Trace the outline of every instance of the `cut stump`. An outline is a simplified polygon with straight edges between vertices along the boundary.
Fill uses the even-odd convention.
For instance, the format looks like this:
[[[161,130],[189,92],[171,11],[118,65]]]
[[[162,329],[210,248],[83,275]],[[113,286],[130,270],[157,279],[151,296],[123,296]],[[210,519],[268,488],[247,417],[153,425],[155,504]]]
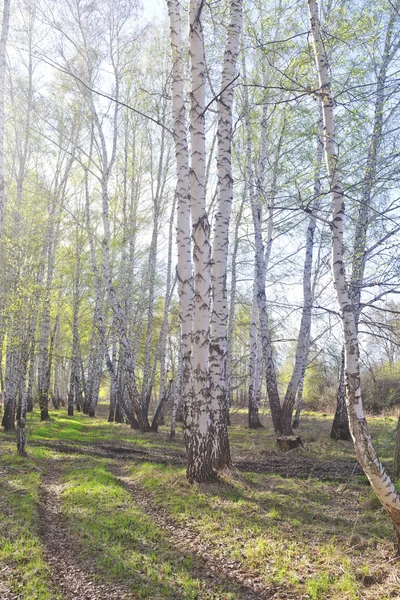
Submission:
[[[279,447],[281,451],[286,452],[290,450],[294,449],[300,446],[304,447],[301,439],[300,436],[296,436],[292,435],[294,436],[281,436],[277,438],[277,442]]]

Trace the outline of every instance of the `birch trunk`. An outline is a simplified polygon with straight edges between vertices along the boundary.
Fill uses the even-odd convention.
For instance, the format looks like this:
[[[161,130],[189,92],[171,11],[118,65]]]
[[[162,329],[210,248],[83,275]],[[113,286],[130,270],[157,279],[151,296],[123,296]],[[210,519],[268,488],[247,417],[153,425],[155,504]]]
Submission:
[[[205,93],[206,77],[202,20],[203,0],[191,0],[189,14],[189,38],[191,65],[190,121],[191,157],[189,185],[192,226],[194,281],[192,351],[192,397],[188,408],[185,426],[186,432],[188,457],[187,476],[190,481],[202,482],[209,481],[214,475],[212,467],[211,409],[209,359],[211,268],[210,228],[205,203],[205,172],[206,164],[205,141]]]
[[[4,167],[4,143],[5,123],[4,100],[6,61],[6,47],[9,29],[10,11],[10,0],[4,0],[3,6],[2,25],[0,41],[0,233],[2,232],[5,206],[5,190]]]
[[[384,469],[376,454],[369,432],[362,405],[360,382],[359,347],[355,312],[356,308],[352,304],[346,279],[345,266],[343,258],[344,202],[343,189],[338,164],[334,130],[334,100],[331,87],[329,63],[326,54],[320,27],[317,0],[308,0],[312,36],[323,111],[325,159],[329,176],[332,201],[332,261],[333,275],[342,317],[345,343],[345,380],[346,402],[349,418],[349,424],[357,458],[378,498],[388,513],[394,526],[396,551],[400,553],[400,495]]]
[[[245,107],[246,113],[245,120],[247,141],[246,160],[246,167],[254,231],[255,244],[257,300],[259,315],[260,331],[262,342],[264,360],[266,372],[266,380],[267,390],[272,419],[275,431],[278,436],[282,434],[281,427],[281,415],[282,413],[278,390],[277,381],[269,330],[269,319],[267,310],[265,289],[266,277],[266,256],[264,253],[264,247],[262,235],[262,216],[260,198],[260,194],[255,191],[252,161],[252,146],[248,94],[246,85],[247,81],[245,63],[243,73],[245,88]],[[263,173],[265,157],[261,156],[261,164],[260,173]],[[266,144],[263,142],[263,155],[266,150]]]
[[[177,201],[177,240],[178,254],[177,271],[179,302],[180,336],[180,350],[182,357],[182,375],[181,384],[184,421],[184,435],[186,448],[189,454],[192,420],[191,355],[193,308],[193,302],[190,224],[189,183],[189,156],[187,134],[186,114],[184,98],[184,71],[181,24],[180,7],[178,0],[167,0],[170,23],[171,44],[173,65],[172,70],[172,98],[174,129],[175,152],[177,171],[176,197]],[[177,409],[180,403],[179,395],[174,405]],[[188,468],[187,475],[191,476]]]
[[[256,391],[256,380],[258,339],[258,314],[256,273],[256,264],[255,267],[253,288],[253,295],[251,316],[250,335],[249,371],[248,405],[248,425],[250,429],[255,429],[263,427],[259,419]]]
[[[350,432],[345,399],[345,349],[343,346],[340,368],[338,392],[337,393],[337,407],[331,431],[330,437],[335,440],[351,440],[351,436]]]
[[[16,393],[17,395],[17,382],[16,377],[18,369],[17,368],[17,351],[7,346],[5,376],[4,399],[4,412],[2,420],[2,425],[7,432],[15,429]]]
[[[372,134],[370,139],[361,195],[363,199],[359,204],[352,255],[352,270],[349,285],[349,294],[354,309],[357,330],[362,307],[361,298],[367,255],[367,235],[369,226],[372,198],[372,194],[377,172],[377,159],[382,140],[384,118],[384,109],[386,98],[387,75],[389,67],[399,48],[399,42],[393,44],[393,32],[398,12],[395,8],[391,14],[386,32],[384,48],[381,65],[379,70],[376,87],[376,99],[374,109],[374,114]],[[344,387],[339,383],[337,398],[337,407],[331,432],[331,438],[336,439],[351,440],[348,422],[348,416],[345,408]]]
[[[171,419],[170,434],[169,439],[171,440],[175,438],[176,432],[176,425],[179,408],[182,400],[182,365],[183,361],[182,350],[182,345],[180,340],[179,344],[178,359],[177,371],[176,384],[174,387],[174,393]]]
[[[227,336],[227,350],[226,359],[225,382],[226,407],[228,418],[228,426],[229,424],[229,413],[231,397],[231,384],[232,362],[232,348],[235,317],[235,312],[237,292],[237,256],[239,248],[239,229],[241,221],[245,199],[246,199],[246,188],[243,195],[243,196],[236,219],[235,227],[234,240],[231,265],[231,284],[230,297],[229,316]]]
[[[27,438],[25,430],[26,421],[27,405],[27,397],[25,385],[21,391],[21,403],[19,411],[19,415],[17,421],[17,452],[19,456],[26,456],[26,448]]]
[[[163,397],[160,397],[155,410],[154,413],[151,425],[151,431],[156,432],[158,431],[158,428],[161,422],[162,415],[166,405],[170,398],[173,381],[171,379],[168,386],[164,391]]]
[[[79,367],[79,315],[80,293],[80,274],[81,266],[80,257],[81,255],[78,240],[79,235],[77,230],[76,261],[76,267],[73,288],[73,319],[72,328],[73,338],[71,360],[70,388],[68,396],[68,415],[73,417],[74,405],[74,398],[78,399],[77,406],[77,410],[80,410],[79,405],[79,392],[80,388]]]
[[[109,158],[104,131],[95,107],[91,91],[88,96],[88,102],[93,118],[100,144],[101,154],[100,178],[102,194],[102,214],[104,234],[102,242],[102,267],[105,284],[114,317],[114,324],[125,356],[126,372],[126,380],[130,397],[136,413],[141,430],[148,431],[150,427],[145,409],[137,387],[131,348],[127,335],[127,330],[123,312],[114,287],[112,279],[110,252],[110,230],[109,207],[109,180],[115,160],[118,128],[118,103],[116,103],[113,118],[113,131],[111,155]],[[119,92],[119,86],[117,70],[115,68],[115,79],[116,87],[115,96],[118,100]]]
[[[49,226],[47,230],[47,239],[44,246],[48,248],[46,283],[43,302],[41,333],[39,345],[38,376],[38,387],[39,405],[41,413],[41,421],[49,420],[48,410],[50,387],[49,356],[49,348],[51,317],[50,311],[51,305],[51,292],[54,273],[56,252],[57,236],[59,221],[55,214],[56,208],[56,202],[54,201],[51,213],[49,219]]]
[[[160,379],[159,400],[163,397],[165,389],[166,375],[166,355],[167,343],[168,323],[168,319],[171,297],[172,254],[174,217],[176,205],[176,195],[173,201],[169,223],[168,250],[166,283],[166,289],[164,299],[163,319],[161,328],[160,339]]]
[[[212,302],[211,325],[210,365],[211,415],[213,426],[213,463],[217,470],[231,465],[231,461],[227,425],[227,406],[225,394],[225,377],[227,346],[227,330],[228,312],[227,289],[226,283],[227,277],[230,220],[233,191],[233,181],[231,160],[233,131],[232,122],[232,109],[234,93],[233,83],[236,75],[236,63],[239,50],[239,42],[242,25],[242,0],[232,0],[230,4],[230,19],[224,56],[221,83],[221,93],[218,100],[217,163],[217,186],[218,204],[215,217],[213,243],[212,265]]]
[[[165,152],[165,129],[162,127],[161,134],[160,153],[158,165],[156,189],[153,193],[153,227],[151,244],[149,249],[148,270],[149,293],[148,298],[147,321],[145,344],[142,390],[142,401],[147,414],[151,395],[150,382],[151,358],[151,346],[153,330],[154,307],[155,293],[155,285],[157,261],[157,253],[159,222],[160,216],[161,201],[164,189],[165,181],[164,156]],[[163,117],[165,120],[165,105],[163,108]]]
[[[321,167],[323,156],[323,143],[321,135],[322,125],[322,115],[318,125],[318,134],[313,199],[306,237],[306,244],[305,259],[303,273],[303,307],[299,331],[296,348],[295,361],[291,378],[287,388],[282,408],[282,432],[286,435],[293,435],[292,422],[293,412],[297,392],[306,368],[310,345],[311,322],[313,302],[312,283],[312,272],[313,260],[314,238],[316,223],[315,213],[317,212],[320,201],[321,193]]]
[[[56,410],[60,407],[61,396],[60,389],[60,363],[59,359],[60,349],[60,317],[61,316],[57,315],[55,328],[54,341],[54,364],[55,362],[54,371],[54,376],[53,399],[53,405]]]

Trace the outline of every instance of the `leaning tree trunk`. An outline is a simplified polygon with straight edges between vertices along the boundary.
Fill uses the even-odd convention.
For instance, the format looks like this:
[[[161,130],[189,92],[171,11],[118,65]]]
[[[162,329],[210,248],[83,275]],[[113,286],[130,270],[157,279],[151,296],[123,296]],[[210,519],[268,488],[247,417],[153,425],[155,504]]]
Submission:
[[[228,308],[226,280],[227,276],[230,220],[233,190],[233,179],[231,162],[233,129],[232,122],[232,109],[234,93],[233,83],[236,77],[236,63],[239,50],[239,42],[242,26],[242,0],[232,0],[230,4],[230,19],[224,56],[221,81],[221,92],[218,99],[217,188],[218,202],[214,226],[212,261],[212,302],[211,325],[210,365],[211,415],[213,426],[213,464],[218,469],[229,466],[231,461],[227,425],[228,416],[225,392],[225,371],[226,365]]]
[[[171,379],[168,386],[164,391],[163,397],[160,397],[153,415],[151,426],[151,431],[156,432],[158,431],[158,428],[161,422],[162,415],[166,405],[170,398],[173,381]]]
[[[313,305],[312,278],[314,239],[316,224],[315,214],[319,207],[321,192],[321,165],[323,157],[323,143],[321,135],[322,129],[322,114],[318,124],[318,134],[313,199],[311,206],[311,214],[309,220],[306,236],[306,247],[303,274],[303,307],[299,331],[296,348],[295,361],[291,378],[287,388],[282,408],[282,429],[284,434],[291,435],[293,430],[292,420],[296,397],[300,383],[304,375],[309,353],[310,343],[312,309]]]
[[[334,130],[334,98],[331,90],[330,69],[321,32],[317,0],[309,0],[308,2],[315,58],[320,88],[319,92],[323,108],[325,157],[329,176],[332,201],[332,260],[333,276],[342,316],[345,345],[345,379],[346,401],[349,418],[349,424],[357,458],[378,498],[388,513],[394,526],[396,551],[400,554],[400,495],[378,458],[374,449],[364,413],[361,396],[359,348],[355,310],[351,302],[346,276],[343,254],[344,212],[344,199],[342,181],[338,166],[337,154]]]
[[[362,188],[362,200],[359,204],[355,230],[352,257],[352,270],[349,285],[349,294],[354,310],[357,329],[362,307],[361,302],[361,293],[363,284],[367,253],[367,233],[369,228],[371,207],[373,196],[373,187],[376,179],[378,153],[381,145],[384,123],[384,107],[386,99],[387,76],[391,61],[393,61],[399,49],[399,42],[393,42],[393,32],[395,23],[398,16],[398,10],[394,9],[391,15],[386,32],[384,48],[376,86],[376,99],[374,109],[373,129],[369,143],[368,152]],[[339,381],[337,397],[337,406],[331,433],[333,439],[351,440],[347,412],[345,408],[344,388]]]

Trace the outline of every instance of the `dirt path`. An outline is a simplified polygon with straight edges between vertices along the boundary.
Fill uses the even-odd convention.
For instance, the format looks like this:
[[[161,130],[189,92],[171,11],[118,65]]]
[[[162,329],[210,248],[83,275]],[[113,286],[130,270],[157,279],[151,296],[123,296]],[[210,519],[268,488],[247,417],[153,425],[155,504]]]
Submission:
[[[41,491],[40,521],[46,558],[50,568],[53,587],[57,598],[61,596],[65,600],[133,600],[137,597],[120,585],[113,585],[102,584],[97,581],[94,567],[87,559],[79,556],[76,543],[68,534],[67,528],[63,520],[60,509],[60,495],[63,488],[61,483],[62,469],[54,462],[54,467],[44,476]]]
[[[227,560],[215,554],[211,545],[207,545],[198,533],[176,522],[164,512],[142,488],[134,483],[126,473],[126,465],[114,460],[107,466],[113,474],[130,493],[135,504],[139,506],[145,514],[151,517],[152,521],[169,534],[171,544],[180,554],[190,554],[196,556],[203,576],[212,580],[226,588],[229,581],[236,584],[240,597],[244,600],[270,600],[274,599],[285,600],[293,599],[293,596],[287,596],[281,592],[276,597],[274,589],[265,589],[258,574],[249,569],[245,569],[239,561]]]

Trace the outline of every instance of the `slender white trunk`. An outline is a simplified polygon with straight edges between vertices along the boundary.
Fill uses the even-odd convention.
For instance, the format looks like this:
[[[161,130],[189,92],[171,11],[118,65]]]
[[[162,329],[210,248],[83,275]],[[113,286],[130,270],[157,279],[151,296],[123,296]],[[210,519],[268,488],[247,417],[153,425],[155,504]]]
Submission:
[[[175,197],[172,206],[169,224],[168,249],[166,282],[166,289],[164,299],[163,321],[162,322],[160,337],[160,379],[159,400],[164,396],[166,377],[166,353],[167,343],[168,323],[168,319],[171,297],[171,286],[172,264],[173,227],[176,204],[176,195]]]
[[[172,98],[174,125],[175,152],[177,168],[177,184],[176,188],[177,208],[177,238],[178,256],[177,271],[179,302],[180,336],[180,350],[182,357],[182,381],[181,386],[177,387],[178,393],[181,389],[184,415],[184,434],[186,447],[189,451],[192,418],[191,361],[191,354],[193,307],[191,247],[190,230],[189,177],[189,158],[186,117],[184,98],[184,72],[180,6],[178,0],[167,0],[170,23],[170,28],[172,55],[173,64],[172,69]],[[180,405],[179,396],[176,401],[176,408]]]
[[[367,235],[369,227],[373,187],[376,180],[378,155],[382,140],[388,70],[399,49],[400,42],[393,43],[393,29],[398,15],[398,11],[394,6],[386,31],[383,54],[376,85],[376,97],[374,111],[373,127],[369,143],[368,152],[361,193],[362,199],[358,207],[352,255],[352,270],[349,285],[349,293],[354,309],[357,328],[362,308],[361,301],[361,296],[367,257]],[[350,436],[347,413],[345,407],[344,387],[339,381],[337,397],[337,407],[331,433],[331,438],[349,440]]]
[[[256,282],[257,268],[255,263],[254,275],[253,292],[250,329],[249,360],[249,376],[248,399],[248,426],[253,429],[262,427],[258,414],[257,398],[256,396],[257,388],[256,384],[257,370],[259,373],[258,356],[259,339],[258,330],[258,321],[257,284]]]
[[[0,41],[0,234],[2,232],[5,204],[5,191],[4,168],[4,142],[5,124],[4,101],[5,78],[6,66],[6,47],[9,29],[10,11],[10,0],[4,0],[3,6],[2,25]]]
[[[232,255],[231,266],[231,281],[230,298],[227,339],[226,370],[225,368],[226,409],[228,412],[228,425],[229,423],[229,413],[231,393],[232,354],[233,335],[235,320],[235,312],[237,293],[237,256],[239,248],[239,229],[241,221],[244,204],[246,197],[246,191],[245,189],[236,220]]]
[[[376,454],[369,432],[362,405],[360,379],[359,348],[355,312],[355,308],[351,302],[345,271],[343,256],[344,202],[343,189],[338,164],[334,130],[334,98],[331,90],[330,71],[320,26],[317,0],[308,0],[312,36],[323,112],[325,157],[329,176],[332,201],[332,261],[333,275],[342,317],[345,345],[345,379],[346,403],[348,411],[350,428],[357,458],[380,501],[391,517],[396,533],[396,550],[400,551],[400,495],[384,469]]]
[[[152,238],[149,251],[148,268],[148,280],[149,288],[148,293],[147,322],[145,344],[143,373],[142,390],[142,401],[147,413],[150,400],[151,393],[150,384],[151,356],[151,347],[153,327],[155,292],[156,269],[157,263],[157,255],[158,235],[161,203],[165,180],[165,168],[164,164],[165,144],[165,131],[163,128],[161,132],[160,154],[158,164],[157,180],[156,189],[153,198],[153,225]],[[163,115],[165,118],[165,106]]]
[[[231,464],[227,425],[227,416],[225,392],[225,371],[226,365],[228,308],[226,280],[227,276],[230,219],[233,191],[233,179],[231,162],[233,129],[232,122],[232,109],[234,93],[234,82],[236,74],[236,63],[239,50],[239,43],[242,25],[242,0],[232,0],[230,4],[230,19],[225,50],[221,81],[221,92],[218,103],[217,184],[218,203],[214,226],[212,264],[212,302],[211,325],[210,364],[211,405],[213,426],[213,458],[214,466],[219,469]]]
[[[4,405],[4,412],[2,420],[2,425],[6,431],[14,430],[15,426],[16,397],[18,386],[17,376],[18,370],[18,360],[17,351],[13,348],[10,347],[11,345],[10,341],[7,345],[6,354],[5,376],[4,397],[3,395]]]
[[[74,400],[77,395],[80,383],[79,368],[79,358],[80,354],[79,347],[80,343],[79,338],[79,317],[80,295],[81,256],[81,248],[79,242],[79,233],[77,229],[76,236],[76,267],[73,288],[73,302],[72,343],[71,364],[70,387],[68,397],[68,415],[73,417],[74,411]]]
[[[282,408],[282,429],[284,434],[292,435],[292,419],[296,396],[300,382],[304,374],[308,358],[310,343],[312,309],[313,305],[312,280],[313,253],[314,245],[314,237],[316,225],[316,220],[315,216],[320,202],[321,192],[321,166],[323,158],[323,141],[321,136],[322,130],[322,114],[318,126],[318,132],[313,199],[311,206],[311,213],[306,234],[306,243],[305,258],[303,272],[303,304],[302,313],[296,348],[295,360],[292,375],[287,388]]]
[[[174,387],[174,392],[172,412],[171,420],[170,433],[170,437],[171,441],[175,437],[176,433],[176,425],[177,417],[180,405],[182,401],[182,377],[183,363],[182,344],[179,342],[178,361],[177,370],[176,383]]]
[[[46,234],[45,245],[47,249],[47,265],[46,282],[43,300],[43,307],[41,321],[41,329],[39,345],[38,374],[38,387],[39,403],[41,414],[41,420],[49,420],[48,407],[50,387],[49,358],[49,345],[51,321],[51,293],[55,266],[56,250],[59,226],[58,210],[56,214],[56,201],[53,200],[49,218],[49,223]]]
[[[266,279],[266,256],[268,256],[268,245],[266,254],[264,254],[264,247],[262,235],[262,215],[260,197],[260,186],[255,191],[252,161],[252,150],[248,95],[247,89],[245,86],[246,124],[247,145],[246,158],[246,166],[247,176],[249,183],[249,191],[254,229],[256,264],[256,276],[257,298],[259,314],[260,331],[262,340],[263,354],[266,372],[266,380],[268,397],[270,406],[274,429],[277,434],[281,434],[281,407],[278,390],[277,381],[269,330],[269,319],[267,310],[265,289]],[[261,156],[261,165],[264,165],[265,160],[265,156]],[[277,169],[277,158],[279,154],[277,151],[277,156],[275,162],[275,169]],[[244,77],[246,86],[246,72],[244,67]],[[263,153],[267,150],[264,150],[266,144],[263,144]],[[260,173],[263,174],[263,168],[260,168]]]

